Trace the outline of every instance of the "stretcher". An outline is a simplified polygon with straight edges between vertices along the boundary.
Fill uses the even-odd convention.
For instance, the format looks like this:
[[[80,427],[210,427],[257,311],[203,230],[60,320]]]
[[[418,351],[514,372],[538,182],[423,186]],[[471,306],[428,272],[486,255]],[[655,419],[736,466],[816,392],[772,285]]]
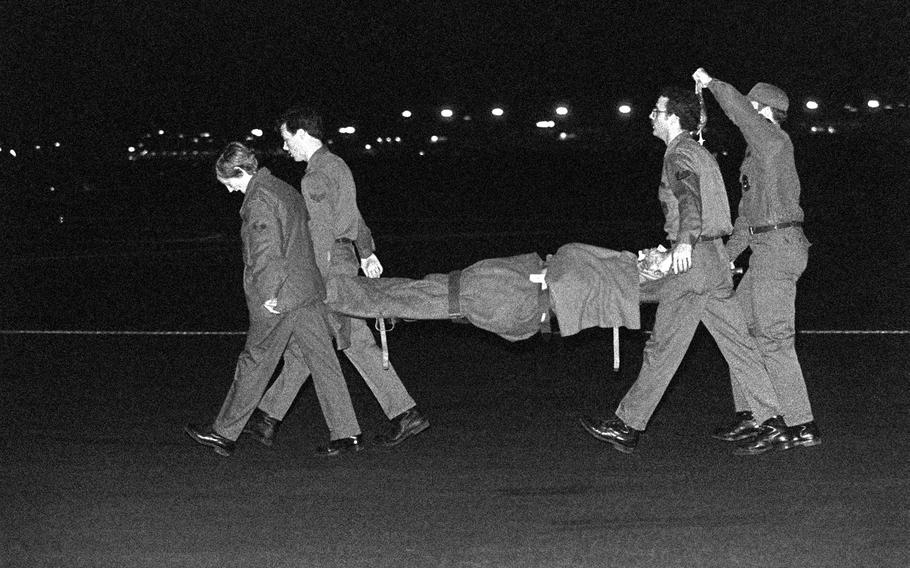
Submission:
[[[334,275],[326,279],[327,305],[334,313],[361,318],[376,318],[379,328],[385,364],[388,356],[384,323],[386,318],[405,320],[462,320],[512,341],[527,339],[539,332],[549,332],[551,319],[556,317],[560,336],[567,337],[591,327],[613,328],[614,368],[618,369],[618,328],[640,329],[640,302],[656,302],[655,282],[669,271],[669,252],[662,248],[633,253],[571,242],[543,260],[537,253],[481,260],[466,268],[445,274],[430,274],[421,279],[395,278],[372,279],[360,276]]]

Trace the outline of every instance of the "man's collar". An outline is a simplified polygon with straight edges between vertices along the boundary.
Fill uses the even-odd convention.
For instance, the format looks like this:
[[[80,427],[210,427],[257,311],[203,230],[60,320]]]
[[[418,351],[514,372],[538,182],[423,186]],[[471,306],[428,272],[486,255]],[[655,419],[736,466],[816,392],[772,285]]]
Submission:
[[[314,162],[314,160],[318,160],[320,156],[328,151],[325,144],[321,144],[310,156],[308,161],[307,159],[308,166]]]
[[[246,190],[241,208],[249,201],[251,194],[255,193],[258,189],[258,185],[257,181],[263,177],[271,175],[270,171],[267,167],[262,167],[251,177]]]
[[[667,145],[667,153],[673,149],[683,140],[687,137],[691,138],[691,134],[686,131],[682,131],[672,139],[671,139]]]

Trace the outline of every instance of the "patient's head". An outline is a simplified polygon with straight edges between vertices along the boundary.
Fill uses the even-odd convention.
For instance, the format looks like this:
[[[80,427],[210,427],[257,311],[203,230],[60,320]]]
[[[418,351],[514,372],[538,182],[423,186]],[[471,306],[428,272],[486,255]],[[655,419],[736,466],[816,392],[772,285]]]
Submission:
[[[661,279],[670,272],[671,256],[671,252],[661,245],[657,247],[639,251],[637,264],[639,275],[639,283]]]

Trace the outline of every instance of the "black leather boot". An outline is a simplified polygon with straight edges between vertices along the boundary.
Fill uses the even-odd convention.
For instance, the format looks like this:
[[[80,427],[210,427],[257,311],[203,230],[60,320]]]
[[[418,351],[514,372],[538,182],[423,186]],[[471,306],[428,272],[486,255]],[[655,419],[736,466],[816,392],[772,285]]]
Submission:
[[[596,419],[588,416],[583,416],[580,420],[582,425],[588,433],[599,440],[609,443],[618,451],[629,454],[633,453],[637,445],[640,433],[641,432],[626,425],[622,420],[617,417],[607,420]]]
[[[759,425],[755,422],[751,411],[741,411],[736,412],[734,422],[714,430],[711,437],[723,441],[736,442],[748,439],[755,436],[758,431]]]
[[[822,443],[820,431],[814,421],[813,421],[787,428],[787,440],[781,445],[781,449],[790,449],[796,447],[807,447],[819,445]]]
[[[389,427],[387,431],[376,436],[374,440],[375,444],[386,447],[393,447],[403,442],[407,439],[424,431],[430,426],[429,420],[425,417],[414,407],[403,413],[391,420]]]
[[[195,441],[200,444],[213,448],[216,453],[223,456],[230,456],[233,452],[235,448],[235,442],[216,433],[212,428],[211,424],[202,425],[188,424],[184,427],[184,431]]]
[[[250,434],[262,444],[271,447],[275,442],[280,421],[274,418],[257,408],[251,416],[243,430],[243,434]]]
[[[317,447],[315,454],[324,457],[332,457],[348,452],[358,452],[364,450],[364,445],[362,441],[362,434],[350,437],[331,440],[327,445]]]
[[[774,416],[764,421],[759,427],[757,434],[753,438],[741,441],[733,453],[735,455],[756,455],[777,449],[783,449],[783,445],[788,441],[787,426],[781,416]]]

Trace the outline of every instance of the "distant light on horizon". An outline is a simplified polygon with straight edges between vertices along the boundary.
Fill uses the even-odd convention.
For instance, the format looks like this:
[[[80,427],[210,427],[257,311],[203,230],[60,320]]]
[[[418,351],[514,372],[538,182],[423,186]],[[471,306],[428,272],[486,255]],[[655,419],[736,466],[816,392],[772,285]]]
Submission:
[[[159,129],[158,131],[158,135],[162,135],[166,132],[162,129]]]
[[[251,134],[256,137],[262,137],[263,133],[262,129],[256,128],[255,128],[251,130]]]
[[[537,122],[536,125],[539,128],[551,128],[555,127],[555,122],[551,120],[543,120]]]
[[[396,143],[400,143],[402,140],[400,136],[396,136],[394,140],[395,140]]]
[[[366,144],[365,146],[365,150],[370,150],[372,149],[372,145],[370,144]]]
[[[338,129],[339,134],[353,134],[357,131],[356,130],[354,126],[346,126]]]
[[[439,141],[439,137],[436,135],[432,135],[429,140],[430,140],[431,143],[435,143]]]
[[[819,107],[819,103],[814,100],[808,100],[805,104],[806,108],[810,110],[817,110]]]
[[[491,113],[493,116],[500,117],[504,115],[504,111],[501,107],[496,107],[491,110]]]
[[[569,111],[567,107],[563,105],[561,105],[556,107],[555,112],[558,116],[564,116],[568,115]]]
[[[128,152],[133,153],[137,150],[136,149],[134,146],[130,146],[129,148],[128,146]]]
[[[880,107],[880,101],[876,99],[871,99],[867,101],[867,106],[872,109],[876,109]]]
[[[633,111],[632,110],[631,106],[627,104],[621,104],[618,108],[618,112],[625,115],[629,114]]]
[[[444,118],[449,118],[453,117],[454,113],[452,109],[448,108],[444,108],[440,111],[440,115]]]
[[[403,112],[402,110],[401,116],[405,118],[411,118],[412,116],[412,112],[409,110],[404,110]]]
[[[58,141],[59,142],[54,142],[54,147],[55,147],[59,148],[61,145],[62,144]]]
[[[201,134],[200,132],[200,137],[204,138],[208,138],[211,136],[209,132],[202,132]]]
[[[560,132],[559,137],[560,140],[565,140],[567,139],[567,135],[566,132]]]
[[[9,151],[10,153],[13,157],[17,157],[17,154],[14,149],[10,149]]]

